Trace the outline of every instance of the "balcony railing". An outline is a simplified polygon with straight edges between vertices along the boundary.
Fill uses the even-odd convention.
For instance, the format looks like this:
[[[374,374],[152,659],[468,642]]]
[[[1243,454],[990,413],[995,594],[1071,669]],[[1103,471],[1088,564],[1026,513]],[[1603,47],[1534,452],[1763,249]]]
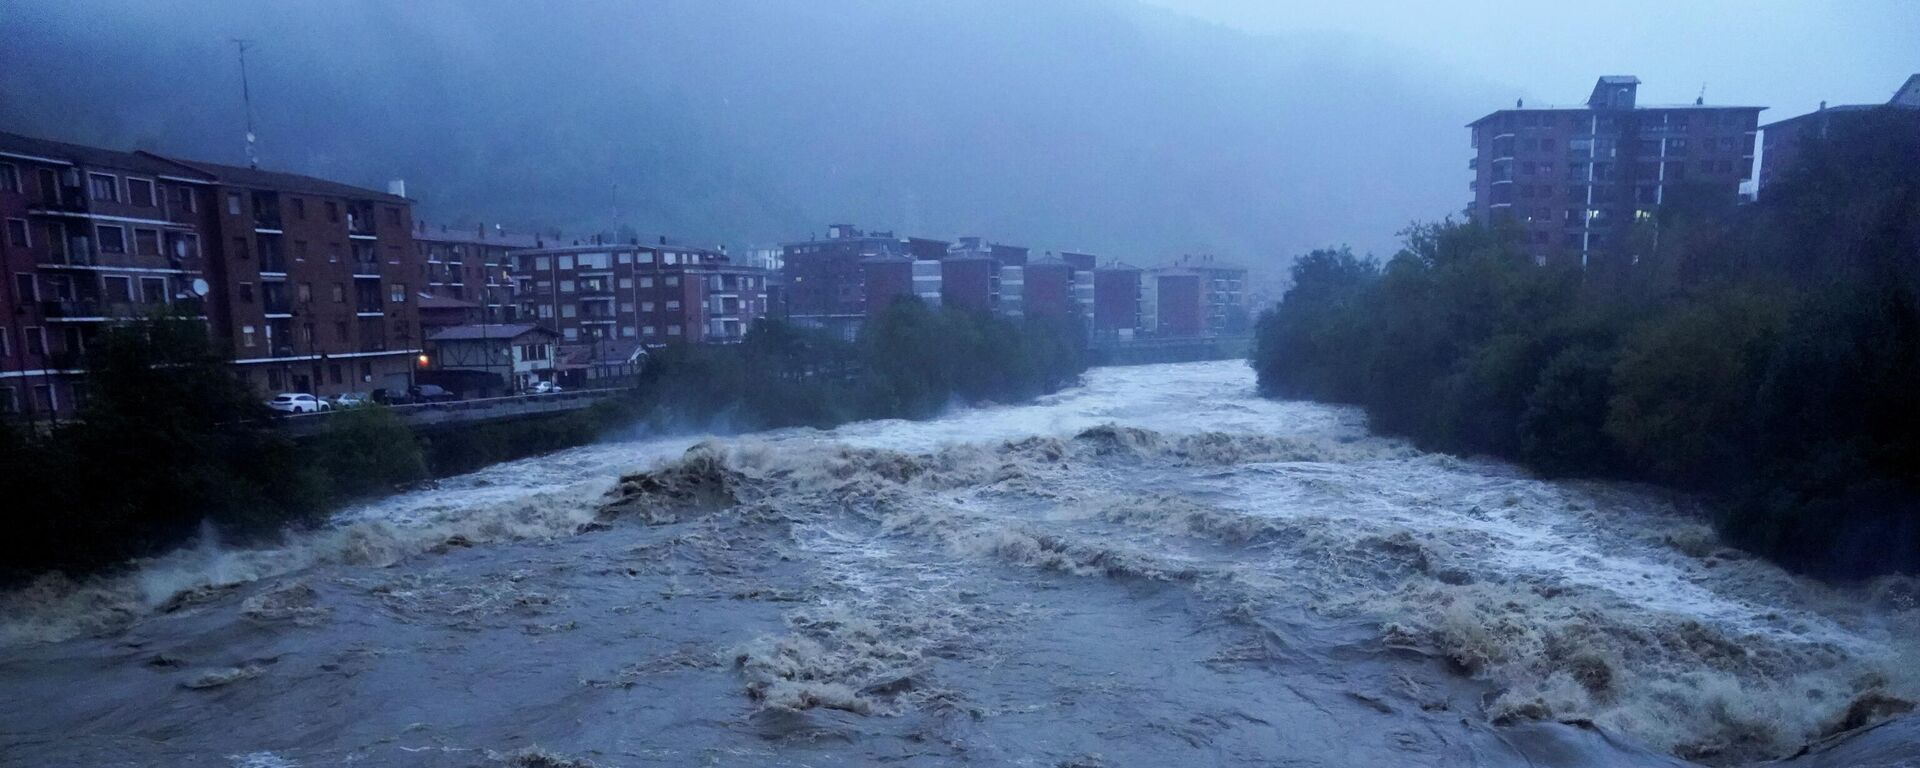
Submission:
[[[296,355],[295,350],[293,345],[288,342],[275,342],[270,349],[270,357],[291,357]]]
[[[29,211],[86,212],[89,208],[89,201],[83,189],[77,186],[62,186],[53,195],[43,195],[29,206]]]
[[[267,314],[291,314],[291,302],[284,298],[267,297],[263,301],[263,311]]]

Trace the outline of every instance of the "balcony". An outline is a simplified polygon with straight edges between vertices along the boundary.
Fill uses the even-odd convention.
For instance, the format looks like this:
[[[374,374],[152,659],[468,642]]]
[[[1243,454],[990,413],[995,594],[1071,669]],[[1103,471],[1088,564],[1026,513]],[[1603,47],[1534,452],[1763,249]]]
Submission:
[[[270,347],[269,356],[278,358],[291,357],[296,355],[294,347],[290,342],[276,342]]]
[[[46,213],[85,212],[89,210],[89,201],[83,188],[78,186],[62,186],[55,194],[42,196],[28,206],[29,213]]]
[[[281,216],[277,210],[255,210],[253,217],[253,226],[257,229],[278,231],[283,229]]]
[[[284,274],[288,271],[285,256],[276,253],[263,255],[260,261],[260,273],[265,274]]]

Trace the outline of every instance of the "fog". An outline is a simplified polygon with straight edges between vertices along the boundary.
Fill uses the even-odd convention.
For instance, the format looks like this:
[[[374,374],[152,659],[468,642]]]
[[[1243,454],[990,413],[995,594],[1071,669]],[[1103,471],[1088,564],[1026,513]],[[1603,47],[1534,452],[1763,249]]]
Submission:
[[[1298,10],[1216,0],[1016,0],[572,3],[559,6],[497,2],[171,3],[30,0],[8,4],[3,22],[16,31],[0,51],[0,128],[46,137],[244,163],[243,114],[233,37],[255,41],[249,58],[262,165],[374,186],[404,177],[424,219],[581,233],[619,228],[737,246],[800,237],[836,220],[939,237],[978,233],[1043,249],[1080,249],[1148,265],[1180,252],[1209,252],[1267,268],[1311,247],[1342,243],[1385,254],[1404,224],[1456,214],[1469,201],[1466,122],[1518,96],[1578,102],[1595,67],[1632,68],[1610,55],[1565,53],[1584,24],[1552,12],[1516,18],[1511,37],[1484,31],[1496,10],[1478,3],[1436,12]],[[1751,65],[1858,78],[1787,86],[1760,77],[1713,88],[1714,101],[1807,101],[1819,84],[1880,94],[1894,83],[1871,69],[1892,54],[1870,44],[1806,68],[1760,53],[1732,22],[1685,54],[1648,55],[1649,100],[1684,100],[1708,74],[1680,70],[1697,62],[1714,74]],[[1768,27],[1825,34],[1866,21],[1884,38],[1911,11],[1862,5],[1819,24]],[[1712,19],[1678,11],[1660,17],[1680,28],[1710,28]],[[1675,36],[1640,36],[1671,49]],[[1525,56],[1510,59],[1497,52],[1510,43]]]
[[[1256,36],[1149,6],[1099,0],[894,3],[862,0],[785,3],[736,1],[569,4],[558,8],[512,3],[200,3],[190,10],[159,3],[15,2],[8,25],[31,29],[0,50],[0,96],[8,130],[74,141],[158,149],[214,160],[244,163],[244,121],[233,37],[256,41],[249,58],[262,165],[377,186],[403,177],[426,219],[559,228],[571,233],[628,225],[643,233],[740,244],[806,236],[834,220],[943,237],[974,232],[1043,249],[1081,249],[1147,264],[1180,252],[1212,252],[1257,263],[1331,242],[1384,250],[1407,221],[1456,213],[1467,202],[1465,120],[1504,95],[1492,84],[1431,74],[1414,58],[1358,52],[1333,39]]]

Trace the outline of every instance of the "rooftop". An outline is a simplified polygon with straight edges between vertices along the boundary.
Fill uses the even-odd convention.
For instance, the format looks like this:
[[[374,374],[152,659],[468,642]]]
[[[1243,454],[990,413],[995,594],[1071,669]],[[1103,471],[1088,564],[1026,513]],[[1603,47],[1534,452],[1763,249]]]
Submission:
[[[497,339],[513,339],[529,333],[537,333],[549,336],[558,336],[559,334],[549,329],[533,324],[474,324],[449,327],[438,332],[429,337],[428,341],[451,341]]]
[[[37,138],[0,131],[0,153],[24,156],[65,164],[76,163],[87,166],[137,171],[157,175],[169,175],[207,181],[213,180],[211,175],[189,168],[183,167],[178,163],[142,152],[127,152]]]
[[[411,200],[397,195],[310,176],[170,157],[142,151],[139,155],[193,169],[219,183],[242,187],[358,199],[371,199],[390,203],[411,204]]]

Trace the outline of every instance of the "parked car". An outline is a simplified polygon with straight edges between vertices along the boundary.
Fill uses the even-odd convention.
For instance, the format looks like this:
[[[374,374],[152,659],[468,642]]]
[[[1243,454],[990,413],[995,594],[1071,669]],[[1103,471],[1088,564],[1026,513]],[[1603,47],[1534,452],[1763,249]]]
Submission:
[[[334,408],[347,408],[370,404],[372,400],[368,394],[364,393],[353,392],[338,394],[329,399]]]
[[[558,393],[563,391],[562,387],[556,383],[551,381],[540,381],[535,384],[531,391],[536,394],[543,394]]]
[[[408,388],[409,401],[417,403],[448,402],[456,401],[460,399],[456,394],[437,385],[425,384]]]
[[[332,407],[329,403],[310,394],[300,393],[281,393],[265,404],[271,409],[287,413],[313,413],[328,410]]]

